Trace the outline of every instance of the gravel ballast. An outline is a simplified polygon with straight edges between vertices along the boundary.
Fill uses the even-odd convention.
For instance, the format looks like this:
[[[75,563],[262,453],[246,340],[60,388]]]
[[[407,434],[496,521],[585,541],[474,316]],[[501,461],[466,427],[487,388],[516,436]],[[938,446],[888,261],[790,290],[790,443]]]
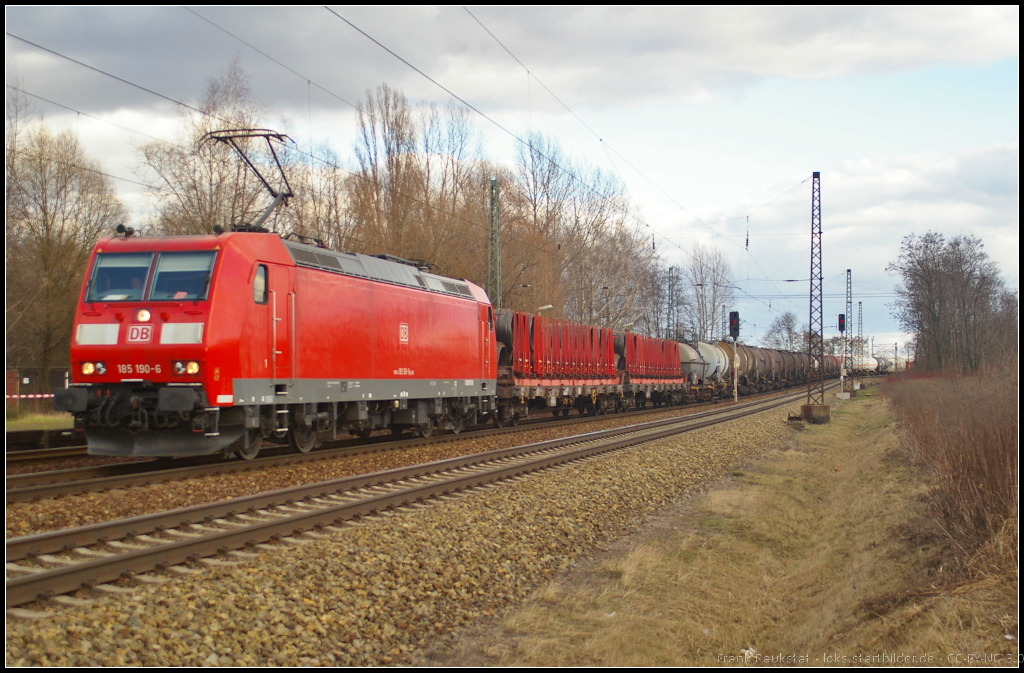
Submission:
[[[9,504],[6,510],[6,534],[9,538],[69,528],[203,504],[299,485],[392,469],[577,434],[705,411],[707,407],[690,407],[642,416],[614,416],[567,424],[555,424],[504,435],[479,436],[470,433],[454,441],[426,446],[375,452],[354,456],[338,457],[301,465],[262,467],[231,474],[210,475],[129,488],[44,499],[34,502]]]
[[[790,433],[783,408],[721,426],[672,437],[639,448],[544,473],[423,508],[383,517],[305,545],[267,554],[234,568],[217,568],[161,585],[139,587],[133,596],[101,597],[90,608],[43,607],[54,615],[42,621],[8,620],[6,665],[365,665],[416,664],[432,651],[446,648],[459,628],[497,612],[542,586],[550,577],[602,543],[633,531],[643,519],[751,454],[756,453]]]

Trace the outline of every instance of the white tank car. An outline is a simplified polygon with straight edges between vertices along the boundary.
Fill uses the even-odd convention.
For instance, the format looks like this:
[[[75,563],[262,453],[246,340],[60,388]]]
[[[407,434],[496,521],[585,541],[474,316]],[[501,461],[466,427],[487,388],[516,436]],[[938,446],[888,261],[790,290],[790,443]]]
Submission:
[[[870,357],[863,358],[860,358],[855,361],[854,371],[859,372],[876,373],[879,368],[879,362],[876,358]]]
[[[697,348],[691,344],[680,342],[679,346],[681,374],[686,377],[688,382],[692,384],[696,383],[697,379],[703,377],[706,367]]]
[[[696,345],[705,366],[705,373],[701,378],[710,381],[718,381],[726,377],[729,364],[728,355],[716,344],[698,342]]]

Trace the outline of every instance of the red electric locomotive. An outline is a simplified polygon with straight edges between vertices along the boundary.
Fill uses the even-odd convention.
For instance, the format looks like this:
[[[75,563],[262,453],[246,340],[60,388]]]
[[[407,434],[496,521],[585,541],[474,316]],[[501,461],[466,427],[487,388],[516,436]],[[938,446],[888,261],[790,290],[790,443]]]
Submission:
[[[296,451],[310,451],[320,434],[345,430],[364,435],[377,428],[414,429],[427,436],[435,426],[457,431],[496,409],[496,368],[493,312],[485,292],[475,284],[434,275],[405,261],[334,252],[267,233],[237,231],[210,236],[105,238],[97,244],[79,300],[71,346],[72,385],[56,392],[55,408],[74,413],[76,426],[85,430],[93,455],[180,456],[223,452],[253,458],[263,438],[287,440]]]

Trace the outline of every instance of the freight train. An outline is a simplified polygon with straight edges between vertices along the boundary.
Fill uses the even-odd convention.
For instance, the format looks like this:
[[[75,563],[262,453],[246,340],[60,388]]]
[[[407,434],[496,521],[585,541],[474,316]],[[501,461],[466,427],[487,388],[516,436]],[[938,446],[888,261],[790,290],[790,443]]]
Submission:
[[[94,455],[179,457],[222,453],[252,459],[265,441],[287,443],[297,452],[309,452],[322,438],[347,433],[367,437],[372,430],[413,431],[426,436],[439,429],[454,432],[479,422],[516,423],[535,407],[549,408],[554,414],[609,412],[648,405],[674,405],[731,394],[735,359],[737,386],[742,394],[806,382],[810,368],[806,355],[724,343],[682,343],[512,311],[494,310],[484,290],[469,281],[447,278],[399,258],[342,253],[263,231],[231,231],[202,237],[105,237],[95,246],[77,305],[72,337],[70,387],[55,390],[55,409],[72,412]],[[839,359],[828,357],[825,375],[838,374]]]

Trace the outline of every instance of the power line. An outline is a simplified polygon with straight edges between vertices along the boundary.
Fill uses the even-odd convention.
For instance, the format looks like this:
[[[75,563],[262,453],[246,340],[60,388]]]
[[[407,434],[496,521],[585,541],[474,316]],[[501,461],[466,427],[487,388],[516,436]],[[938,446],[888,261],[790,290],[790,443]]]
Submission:
[[[465,5],[463,8],[494,40],[525,70],[529,73],[529,69],[489,30]]]
[[[353,108],[359,110],[358,106],[345,99],[302,74],[275,58],[209,19],[203,16],[194,10],[188,7],[182,7],[187,11],[238,41],[242,43],[288,71],[305,80],[311,85],[316,86],[321,90]]]
[[[748,218],[755,213],[764,208],[807,181],[809,177],[744,216],[712,223],[707,223],[687,209],[666,192],[642,171],[636,167],[590,126],[546,85],[506,46],[467,8],[463,6],[464,10],[526,71],[529,76],[540,85],[561,105],[589,131],[609,151],[613,152],[623,161],[682,210],[718,236],[722,235],[710,228],[710,224],[732,221],[738,219]]]
[[[703,223],[699,218],[673,199],[631,163],[609,144],[574,111],[534,74],[468,9],[464,6],[465,11],[518,63],[526,70],[528,75],[539,84],[561,105],[607,148],[606,152],[610,150],[653,185],[681,209],[699,222]]]
[[[413,196],[409,196],[389,186],[382,185],[376,180],[359,173],[351,171],[333,162],[297,148],[292,150],[301,155],[322,163],[373,185],[378,188],[387,190],[393,195],[419,204],[429,209],[478,228],[486,229],[486,226],[452,212],[441,209]],[[118,81],[140,89],[189,109],[200,113],[201,115],[227,123],[220,117],[141,86],[117,76],[26,40],[21,40],[31,45]],[[509,238],[530,248],[550,254],[554,254],[553,250],[540,247],[513,236]],[[141,183],[134,183],[148,188],[171,193],[164,189]],[[120,128],[144,135],[148,135],[139,131],[114,124]],[[72,111],[78,111],[68,106],[44,99]],[[111,175],[112,178],[129,182],[133,181]],[[20,40],[17,36],[10,35]],[[108,121],[97,118],[100,121]]]
[[[614,152],[617,156],[679,208],[718,237],[729,239],[715,230],[707,223],[686,208],[608,143],[574,111],[529,70],[521,60],[506,46],[467,8],[463,6],[467,13],[527,72],[528,78],[532,77],[539,84],[592,134],[601,144],[608,156],[610,162],[622,181],[626,183],[608,151]],[[750,216],[792,191],[809,179],[808,177],[745,216],[748,221]],[[650,227],[644,223],[654,233],[692,258],[692,255],[673,240]],[[742,246],[753,262],[763,274],[767,275],[747,246]],[[744,219],[741,217],[723,221],[723,222],[738,219]],[[739,244],[730,240],[730,242],[738,246]]]
[[[219,120],[223,122],[227,121],[216,115],[205,111],[198,108],[135,83],[113,74],[59,53],[51,49],[42,46],[13,34],[6,33],[11,37],[54,55],[104,75],[128,85],[156,96],[208,117]],[[485,228],[480,224],[451,212],[446,211],[439,208],[417,198],[412,196],[407,196],[389,186],[382,185],[376,180],[359,173],[355,173],[339,166],[333,162],[300,149],[296,148],[296,153],[335,168],[355,177],[372,184],[380,189],[386,189],[394,195],[400,197],[405,198],[437,212],[445,214],[455,220],[464,222],[480,228]],[[382,45],[376,40],[368,35],[363,31],[328,8],[329,12],[330,11],[364,35],[398,58],[435,84],[457,99],[465,105],[493,123],[497,126],[520,142],[523,143],[533,151],[536,151],[532,144],[523,140],[468,103],[413,66],[386,47]],[[265,52],[235,35],[194,11],[189,9],[190,12],[203,20],[234,38],[286,69],[293,74],[308,81],[311,85],[315,83],[300,73],[270,56]],[[598,190],[584,181],[572,172],[562,167],[538,151],[538,155],[543,157],[550,163],[581,184],[587,187],[591,192],[596,194],[603,199],[609,199],[608,195],[603,194]],[[111,178],[137,184],[147,188],[169,193],[168,190],[104,173]],[[26,92],[40,99],[59,106],[88,116],[92,118],[100,119],[87,114],[70,107],[30,93]],[[173,144],[168,141],[162,140],[136,130],[130,129],[106,120],[99,119],[116,126],[166,143]],[[627,209],[618,206],[618,208],[638,222],[648,228],[652,227],[637,216],[630,214]],[[518,240],[514,235],[511,239],[524,244],[534,249],[552,253],[552,251]],[[318,84],[316,85],[321,89],[349,105],[356,107],[349,102]],[[665,236],[653,230],[651,231],[675,246],[685,253],[687,252]],[[537,80],[546,90],[571,112],[572,112],[562,101],[541,82]],[[573,112],[580,122],[586,126],[585,122],[581,119]],[[797,187],[793,186],[787,193]],[[785,194],[784,194],[772,200],[776,200]],[[747,294],[744,290],[739,290],[745,294]],[[611,146],[607,146],[606,151]],[[621,154],[617,153],[622,159]],[[630,164],[635,170],[637,169]],[[593,132],[588,126],[587,128]],[[612,162],[614,167],[614,160]],[[486,28],[481,24],[482,27]],[[503,48],[507,49],[502,45]],[[616,171],[618,172],[617,166]],[[753,297],[752,295],[747,295]]]
[[[23,38],[6,31],[6,35],[63,59],[77,64],[93,71],[115,79],[134,88],[144,91],[165,100],[203,114],[208,114],[193,106],[142,86],[87,64]],[[231,123],[226,120],[213,116],[219,120],[226,123]]]
[[[325,6],[326,9],[339,19],[403,63],[431,82],[467,107],[481,116],[522,144],[526,145],[529,149],[545,159],[551,164],[571,177],[578,182],[603,199],[608,199],[607,195],[604,195],[570,171],[564,168],[536,149],[531,143],[524,140],[511,131],[441,84],[414,65],[360,28],[330,8]],[[653,234],[660,236],[665,240],[673,245],[686,255],[693,258],[691,253],[669,239],[655,230],[646,222],[628,212],[626,209],[621,209],[626,215],[631,217],[639,223],[651,230]],[[703,224],[703,222],[697,216],[692,214],[648,178],[619,153],[614,152],[624,161],[647,179],[667,197],[681,209],[689,214]],[[580,118],[539,80],[534,75],[534,79],[539,83],[568,110],[578,119]],[[580,119],[581,123],[585,126],[601,140],[601,138]],[[765,273],[756,260],[752,256],[753,261],[763,273]],[[513,58],[522,65],[521,61],[513,55]],[[511,56],[511,52],[502,44],[501,46],[507,50]],[[477,18],[477,23],[483,25]],[[769,310],[773,310],[769,305]]]
[[[474,112],[479,115],[545,160],[591,192],[595,194],[603,200],[608,200],[610,195],[604,194],[571,171],[562,166],[541,152],[530,142],[523,139],[488,115],[443,85],[407,60],[329,7],[323,6],[326,10],[410,68]],[[618,206],[622,213],[656,233],[648,223],[626,209]]]
[[[357,110],[359,107],[319,84],[268,54],[262,50],[190,8],[184,7],[189,12],[247,46],[297,76]],[[400,60],[454,97],[465,105],[520,141],[524,142],[505,128],[411,64],[350,22],[339,15],[328,7],[326,9]],[[609,199],[608,195],[603,194],[569,171],[560,166],[549,158],[538,152],[542,157],[579,182],[603,199]],[[650,229],[649,225],[622,208],[624,213],[631,216],[639,222]],[[375,118],[370,112],[364,110],[370,117]],[[529,148],[535,151],[531,144],[526,143]]]
[[[165,189],[114,175],[95,169],[54,158],[31,153],[11,148],[9,148],[9,151],[36,159],[58,163],[70,167],[94,173],[114,179],[138,185],[149,189],[171,193]]]
[[[177,147],[181,149],[188,149],[173,142],[150,135],[136,129],[129,128],[106,119],[100,118],[67,105],[51,100],[39,95],[10,84],[6,84],[7,88],[23,93],[45,102],[78,114],[122,129],[126,131],[147,137],[157,141]]]

